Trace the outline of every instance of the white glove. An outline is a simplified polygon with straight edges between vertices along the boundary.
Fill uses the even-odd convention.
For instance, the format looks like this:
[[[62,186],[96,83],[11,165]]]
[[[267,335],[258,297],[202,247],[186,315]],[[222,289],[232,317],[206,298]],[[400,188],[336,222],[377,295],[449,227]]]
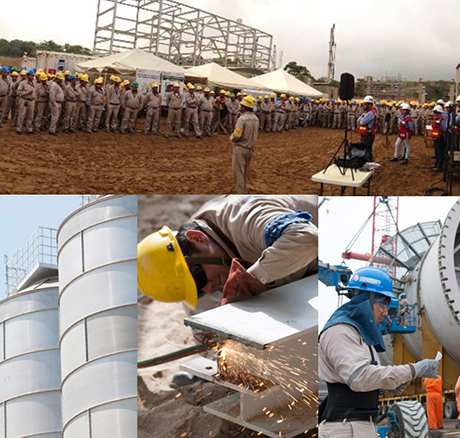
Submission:
[[[412,363],[415,373],[414,378],[423,377],[432,378],[436,379],[438,377],[438,373],[439,361],[437,360],[425,359],[413,364]]]
[[[409,386],[410,382],[411,381],[404,383],[403,383],[396,388],[390,391],[391,392],[396,395],[401,395],[408,386]]]

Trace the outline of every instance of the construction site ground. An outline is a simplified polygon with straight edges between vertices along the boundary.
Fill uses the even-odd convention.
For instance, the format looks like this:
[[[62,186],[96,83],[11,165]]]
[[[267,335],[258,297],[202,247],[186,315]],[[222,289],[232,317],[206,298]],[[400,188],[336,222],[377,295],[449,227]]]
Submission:
[[[175,372],[179,371],[179,365],[200,356],[195,355],[149,368],[139,369],[138,374],[138,438],[202,438],[253,437],[258,436],[256,432],[249,430],[205,412],[203,406],[233,394],[231,390],[213,383],[200,381],[189,386],[177,389],[170,388],[169,384]],[[138,360],[142,361],[174,352],[197,344],[190,328],[184,326],[185,311],[182,303],[162,303],[154,301],[149,303],[138,305]],[[204,203],[213,196],[139,196],[138,201],[138,239],[141,240],[149,234],[167,225],[175,231]],[[317,437],[317,428],[301,437]]]
[[[140,133],[144,120],[138,119],[138,133],[126,135],[107,133],[102,130],[95,134],[81,133],[50,136],[46,132],[33,135],[18,135],[8,123],[0,129],[1,146],[0,177],[0,192],[5,193],[85,193],[89,194],[116,193],[194,194],[198,193],[221,194],[233,193],[232,168],[232,147],[227,134],[215,134],[213,138],[197,139],[192,135],[189,139],[147,135]],[[344,138],[344,131],[309,127],[278,133],[261,133],[250,169],[248,189],[250,193],[274,194],[279,193],[319,193],[319,184],[311,181],[311,176],[325,168]],[[433,149],[430,141],[426,142],[424,137],[412,138],[410,161],[408,165],[387,161],[393,156],[395,135],[389,137],[389,145],[385,146],[386,138],[378,134],[374,144],[374,161],[381,164],[381,168],[376,171],[372,181],[371,194],[411,195],[423,195],[431,186],[443,186],[442,174],[433,172]],[[325,186],[324,195],[339,194],[339,187]],[[457,183],[454,187],[454,194],[460,194],[460,188]],[[366,189],[360,188],[357,195],[366,195]],[[358,136],[352,133],[352,142],[358,142]],[[164,130],[165,119],[161,119]],[[351,188],[345,194],[351,194]]]

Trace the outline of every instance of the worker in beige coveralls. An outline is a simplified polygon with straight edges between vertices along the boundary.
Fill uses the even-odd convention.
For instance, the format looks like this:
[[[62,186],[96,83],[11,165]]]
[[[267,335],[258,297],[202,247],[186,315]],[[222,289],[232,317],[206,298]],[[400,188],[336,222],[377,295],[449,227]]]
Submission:
[[[381,366],[377,353],[385,351],[385,345],[379,325],[387,315],[391,298],[395,298],[391,279],[386,271],[373,267],[365,267],[357,270],[347,284],[348,296],[352,299],[335,311],[324,327],[320,335],[318,371],[319,376],[328,386],[328,397],[319,406],[319,438],[377,438],[376,421],[378,414],[378,405],[380,389],[400,395],[413,379],[420,377],[437,378],[439,364],[438,360],[424,359],[416,363],[394,366]]]
[[[257,103],[254,98],[249,95],[241,100],[240,107],[242,115],[238,119],[234,130],[229,139],[233,142],[233,162],[232,162],[235,191],[236,194],[247,194],[247,182],[250,162],[255,148],[259,129],[259,118],[253,113]]]

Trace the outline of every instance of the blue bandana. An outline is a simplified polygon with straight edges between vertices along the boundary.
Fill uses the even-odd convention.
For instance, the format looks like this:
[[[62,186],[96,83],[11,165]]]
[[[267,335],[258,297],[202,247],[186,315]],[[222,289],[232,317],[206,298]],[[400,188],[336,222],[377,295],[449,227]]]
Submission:
[[[375,321],[369,299],[370,293],[362,290],[358,295],[355,296],[348,302],[335,311],[325,325],[320,335],[327,329],[332,326],[343,323],[351,325],[357,329],[362,337],[365,343],[370,346],[374,346],[377,352],[384,352],[386,348],[380,328]],[[380,295],[376,294],[375,299],[377,302]]]

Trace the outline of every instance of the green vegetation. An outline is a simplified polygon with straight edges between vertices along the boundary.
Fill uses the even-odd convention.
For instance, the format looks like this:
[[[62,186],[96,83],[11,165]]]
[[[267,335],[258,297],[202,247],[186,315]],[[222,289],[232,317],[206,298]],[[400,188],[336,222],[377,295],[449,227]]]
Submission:
[[[13,40],[9,41],[5,39],[0,39],[0,55],[9,57],[18,58],[22,57],[25,53],[29,56],[32,57],[36,56],[36,50],[44,50],[77,54],[88,55],[92,54],[91,50],[80,45],[72,45],[68,44],[60,45],[51,40],[42,42],[38,44],[31,41]]]

